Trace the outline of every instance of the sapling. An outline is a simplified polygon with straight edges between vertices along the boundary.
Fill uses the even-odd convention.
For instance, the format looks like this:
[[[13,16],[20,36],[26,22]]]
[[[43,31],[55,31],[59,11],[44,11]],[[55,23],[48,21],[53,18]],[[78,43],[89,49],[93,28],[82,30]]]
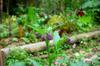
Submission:
[[[19,38],[23,37],[24,33],[23,26],[23,18],[21,17],[17,19],[18,28],[19,34]]]

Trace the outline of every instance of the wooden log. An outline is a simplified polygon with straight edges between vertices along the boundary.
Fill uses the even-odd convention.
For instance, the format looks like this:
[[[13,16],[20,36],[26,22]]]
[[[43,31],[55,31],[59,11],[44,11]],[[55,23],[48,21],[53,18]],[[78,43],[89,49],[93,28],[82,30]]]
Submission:
[[[24,49],[30,52],[35,52],[43,50],[46,48],[46,44],[44,40],[43,42],[39,42],[37,43],[31,44],[20,46],[18,46],[19,48]],[[14,48],[12,47],[7,47],[9,48],[4,48],[0,50],[2,51],[6,54],[4,55],[8,55],[11,48]],[[53,40],[50,41],[50,46],[53,46]]]
[[[93,31],[95,32],[84,33],[76,35],[74,35],[68,38],[68,43],[74,43],[78,40],[86,38],[90,38],[98,36],[100,36],[100,31]]]
[[[35,52],[43,50],[47,47],[46,46],[45,40],[44,42],[40,42],[32,44],[28,44],[23,46],[19,46],[19,48],[24,49],[30,52]],[[68,42],[71,43],[77,42],[76,41],[81,39],[84,38],[90,38],[95,36],[99,36],[100,35],[100,31],[95,31],[93,32],[85,33],[73,36],[70,37]],[[14,48],[12,47],[7,47],[9,48],[4,48],[0,50],[3,51],[5,55],[8,55],[10,50],[10,48]],[[52,39],[50,42],[50,46],[54,46],[53,41]]]
[[[0,66],[5,66],[5,55],[3,51],[0,51]]]
[[[3,0],[0,0],[0,23],[2,23],[2,19],[3,7]]]

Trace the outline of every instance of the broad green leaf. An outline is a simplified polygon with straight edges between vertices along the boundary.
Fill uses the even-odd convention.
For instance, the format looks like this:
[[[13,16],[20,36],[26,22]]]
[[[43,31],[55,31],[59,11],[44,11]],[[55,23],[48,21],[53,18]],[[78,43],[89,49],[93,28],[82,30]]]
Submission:
[[[25,63],[26,62],[17,62],[11,65],[12,66],[26,66]]]
[[[56,49],[54,49],[56,53],[59,51],[60,47],[60,37],[58,31],[55,31],[53,35],[54,47]]]
[[[58,31],[55,31],[53,35],[54,44],[58,44],[57,43],[60,39],[60,37]]]
[[[42,66],[40,63],[32,59],[30,59],[30,60],[34,66]]]

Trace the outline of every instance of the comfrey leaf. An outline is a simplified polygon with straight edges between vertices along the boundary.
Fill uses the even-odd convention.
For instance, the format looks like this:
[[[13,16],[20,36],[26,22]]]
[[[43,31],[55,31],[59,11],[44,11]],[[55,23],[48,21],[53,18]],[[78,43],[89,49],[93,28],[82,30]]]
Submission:
[[[34,60],[32,60],[32,64],[35,66],[43,66],[41,64]]]
[[[55,52],[55,54],[56,52],[57,54],[60,49],[60,37],[58,31],[55,31],[53,35],[54,46],[55,50],[54,48]]]
[[[80,61],[75,63],[72,62],[70,66],[89,66],[89,64],[82,62],[84,61]]]
[[[54,44],[58,44],[57,43],[60,39],[60,37],[58,31],[55,31],[53,35]]]
[[[14,63],[8,66],[26,66],[25,63],[26,62],[17,62],[15,63]]]

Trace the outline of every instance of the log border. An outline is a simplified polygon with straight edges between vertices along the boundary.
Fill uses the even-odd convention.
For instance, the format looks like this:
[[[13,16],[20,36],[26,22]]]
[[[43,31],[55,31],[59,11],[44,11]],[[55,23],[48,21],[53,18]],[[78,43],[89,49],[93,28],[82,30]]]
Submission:
[[[45,40],[44,42],[40,42],[26,45],[20,46],[18,46],[22,49],[24,49],[30,52],[36,52],[42,50],[43,50],[47,47],[46,46]],[[76,35],[69,37],[69,42],[67,43],[73,43],[80,39],[85,38],[89,38],[97,36],[100,36],[100,31],[93,31],[95,32],[90,32]],[[9,54],[10,50],[10,48],[12,48],[14,47],[11,47],[7,48],[0,49],[0,66],[6,66],[5,61],[5,57]],[[50,46],[54,46],[53,40],[50,41]],[[70,42],[71,41],[73,42]]]
[[[0,51],[0,66],[6,66],[5,61],[5,55],[3,51]]]

